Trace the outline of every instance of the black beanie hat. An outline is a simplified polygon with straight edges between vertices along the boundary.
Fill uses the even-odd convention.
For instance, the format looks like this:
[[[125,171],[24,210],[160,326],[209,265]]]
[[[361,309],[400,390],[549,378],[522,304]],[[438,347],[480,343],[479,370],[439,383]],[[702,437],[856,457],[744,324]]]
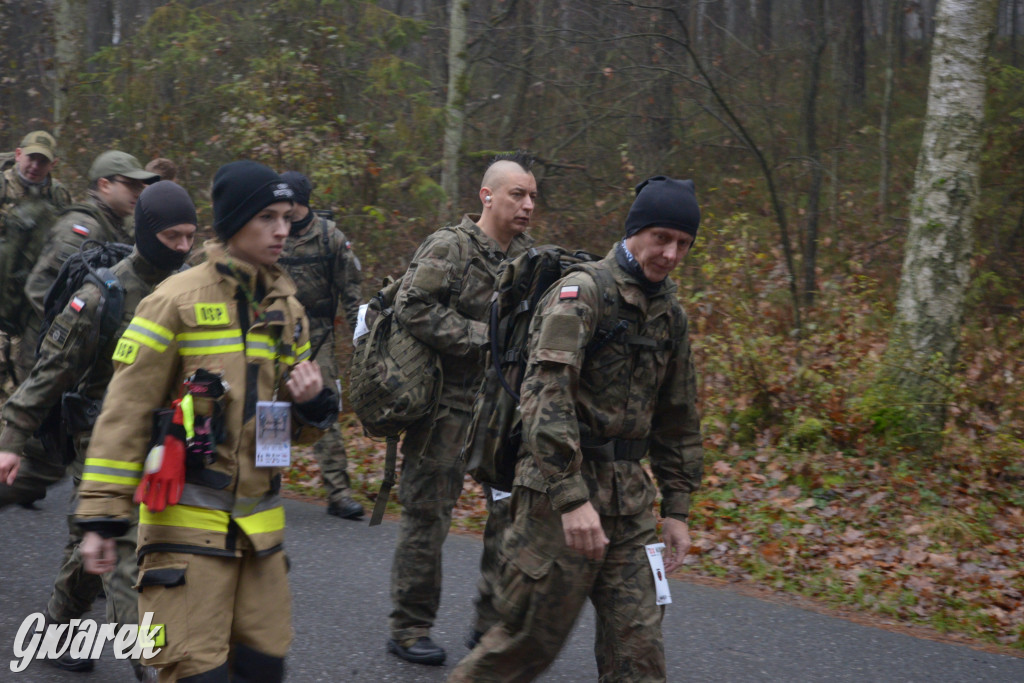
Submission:
[[[196,208],[185,189],[172,181],[160,181],[146,187],[139,196],[134,210],[136,247],[144,259],[161,271],[174,271],[180,268],[187,257],[187,253],[181,253],[168,247],[160,241],[156,234],[168,228],[183,224],[198,226]]]
[[[293,202],[294,192],[275,171],[264,165],[251,161],[235,161],[220,167],[214,177],[212,196],[214,213],[214,231],[221,241],[226,242],[260,211],[271,204],[282,201]]]
[[[308,177],[296,171],[287,171],[281,174],[281,179],[294,191],[294,202],[308,207],[310,204],[310,198],[313,188],[312,184]]]
[[[626,237],[632,236],[645,228],[654,226],[675,229],[685,232],[696,238],[700,222],[700,211],[695,195],[695,186],[692,180],[678,180],[660,175],[649,178],[636,186],[636,196],[625,222]]]

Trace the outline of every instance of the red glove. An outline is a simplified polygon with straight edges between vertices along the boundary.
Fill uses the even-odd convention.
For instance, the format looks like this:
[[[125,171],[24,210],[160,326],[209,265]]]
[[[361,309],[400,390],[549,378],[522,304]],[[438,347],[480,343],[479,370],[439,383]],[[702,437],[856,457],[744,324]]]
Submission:
[[[185,449],[186,441],[183,414],[179,399],[172,403],[173,415],[162,442],[152,447],[146,458],[143,477],[134,495],[134,502],[144,503],[151,512],[163,511],[167,506],[176,504],[180,501],[185,480]]]

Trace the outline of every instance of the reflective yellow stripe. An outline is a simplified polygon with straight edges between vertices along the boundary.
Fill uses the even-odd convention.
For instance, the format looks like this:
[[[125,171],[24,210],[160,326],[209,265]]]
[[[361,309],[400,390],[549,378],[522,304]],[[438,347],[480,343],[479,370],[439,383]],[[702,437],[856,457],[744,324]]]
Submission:
[[[273,360],[278,357],[276,340],[272,337],[268,335],[256,333],[251,333],[246,336],[246,353],[247,357],[255,357]]]
[[[161,353],[166,350],[169,344],[173,341],[174,335],[170,330],[156,323],[135,315],[122,337],[135,341]]]
[[[304,344],[298,347],[298,360],[302,361],[306,360],[310,358],[311,345],[309,341]]]
[[[143,470],[143,463],[139,462],[126,462],[100,458],[86,458],[85,465],[87,467],[93,466],[98,467],[103,467],[140,472]]]
[[[191,439],[195,437],[194,424],[195,419],[194,406],[194,401],[192,393],[187,393],[182,399],[180,404],[183,414],[183,424],[186,434],[186,438]]]
[[[124,477],[111,475],[107,475],[95,473],[84,473],[82,476],[82,481],[92,481],[115,484],[134,486],[138,485],[141,477]]]
[[[242,530],[248,535],[272,532],[283,530],[285,525],[285,517],[284,508],[280,506],[244,517],[236,518],[235,521]]]
[[[151,512],[143,503],[140,507],[140,524],[181,527],[205,530],[222,533],[228,533],[229,513],[220,511],[182,505],[173,505],[160,512]]]

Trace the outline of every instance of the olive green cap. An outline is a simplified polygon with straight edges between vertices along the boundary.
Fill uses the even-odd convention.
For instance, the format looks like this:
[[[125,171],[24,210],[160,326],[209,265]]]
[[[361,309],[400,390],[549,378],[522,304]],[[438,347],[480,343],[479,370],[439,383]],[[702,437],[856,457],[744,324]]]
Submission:
[[[160,175],[146,170],[134,156],[121,151],[111,150],[99,155],[93,163],[89,171],[89,180],[93,181],[118,175],[137,180],[150,184],[160,180]]]
[[[46,156],[51,162],[55,160],[57,156],[56,150],[57,146],[56,140],[47,132],[42,130],[38,130],[29,133],[23,138],[19,146],[22,153],[27,154],[37,153]]]

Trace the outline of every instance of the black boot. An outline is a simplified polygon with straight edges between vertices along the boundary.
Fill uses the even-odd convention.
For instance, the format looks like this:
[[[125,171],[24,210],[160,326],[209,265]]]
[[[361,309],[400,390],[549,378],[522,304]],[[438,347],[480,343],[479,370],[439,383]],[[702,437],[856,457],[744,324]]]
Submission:
[[[428,635],[423,637],[408,639],[400,642],[389,638],[388,645],[388,651],[409,662],[428,665],[443,665],[447,654],[444,649],[432,641]]]

